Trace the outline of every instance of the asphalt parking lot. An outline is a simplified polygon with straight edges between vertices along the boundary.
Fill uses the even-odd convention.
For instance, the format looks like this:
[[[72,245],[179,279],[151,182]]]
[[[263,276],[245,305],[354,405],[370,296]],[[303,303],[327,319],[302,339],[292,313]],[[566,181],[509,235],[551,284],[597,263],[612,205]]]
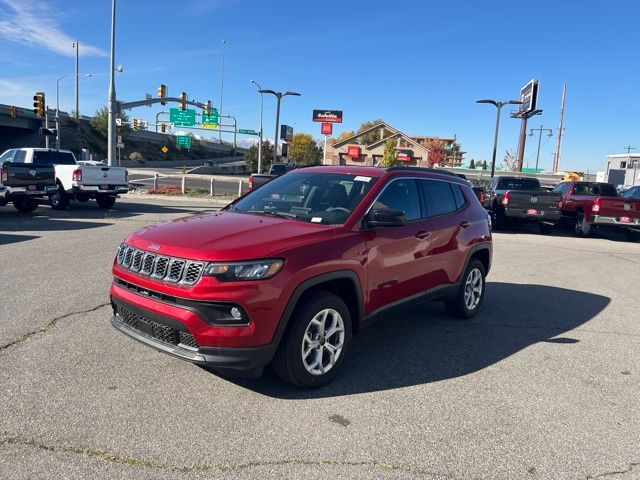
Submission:
[[[164,201],[122,200],[108,213],[87,202],[62,213],[44,206],[27,216],[10,207],[0,208],[0,479],[98,478],[123,479],[262,478],[591,479],[640,478],[640,244],[615,237],[578,239],[566,234],[539,236],[533,228],[494,235],[494,263],[482,312],[470,322],[450,320],[440,303],[398,312],[357,335],[343,373],[329,386],[310,392],[291,389],[268,370],[263,378],[229,380],[136,343],[111,327],[108,300],[110,263],[125,234],[150,223],[212,210],[208,204]]]

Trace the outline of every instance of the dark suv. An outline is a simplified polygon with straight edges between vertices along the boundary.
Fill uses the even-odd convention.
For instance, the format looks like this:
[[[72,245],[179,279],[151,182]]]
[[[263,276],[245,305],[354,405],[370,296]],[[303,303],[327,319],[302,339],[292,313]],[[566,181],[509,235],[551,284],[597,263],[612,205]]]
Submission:
[[[303,388],[324,384],[336,375],[350,349],[352,335],[374,319],[396,307],[427,300],[441,300],[454,317],[469,318],[479,311],[485,292],[485,277],[491,265],[492,247],[488,216],[466,181],[441,171],[415,168],[329,167],[298,168],[245,195],[219,212],[188,217],[139,230],[129,236],[119,248],[113,267],[114,280],[110,292],[114,315],[111,323],[120,331],[156,349],[221,372],[259,375],[270,361],[282,379]]]

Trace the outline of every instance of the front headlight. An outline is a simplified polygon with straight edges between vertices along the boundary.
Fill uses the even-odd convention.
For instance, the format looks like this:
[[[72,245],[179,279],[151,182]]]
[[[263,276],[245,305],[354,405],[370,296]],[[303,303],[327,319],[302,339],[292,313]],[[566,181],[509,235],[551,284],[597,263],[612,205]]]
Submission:
[[[214,277],[221,281],[233,281],[256,280],[265,279],[273,276],[283,267],[284,261],[280,259],[267,259],[263,260],[257,260],[242,262],[233,262],[209,263],[204,270],[203,275]]]

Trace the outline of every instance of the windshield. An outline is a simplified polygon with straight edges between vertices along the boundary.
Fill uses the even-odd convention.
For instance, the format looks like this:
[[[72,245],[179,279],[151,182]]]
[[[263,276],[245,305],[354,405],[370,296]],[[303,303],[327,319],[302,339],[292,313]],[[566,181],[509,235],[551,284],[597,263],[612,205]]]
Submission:
[[[536,190],[540,189],[540,185],[538,179],[526,178],[500,178],[498,184],[497,189],[504,190]]]
[[[284,174],[252,192],[228,208],[231,211],[264,215],[280,216],[306,222],[334,225],[343,224],[377,180],[371,177],[345,174],[310,172]]]

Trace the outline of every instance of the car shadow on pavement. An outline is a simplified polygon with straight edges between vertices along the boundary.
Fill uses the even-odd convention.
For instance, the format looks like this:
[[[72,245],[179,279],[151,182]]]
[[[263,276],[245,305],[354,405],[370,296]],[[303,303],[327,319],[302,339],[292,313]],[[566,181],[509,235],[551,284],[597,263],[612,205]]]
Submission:
[[[269,367],[261,378],[228,379],[239,385],[268,396],[285,399],[303,399],[331,397],[400,388],[455,378],[473,373],[495,364],[528,347],[540,342],[551,342],[558,348],[569,349],[579,340],[570,338],[570,331],[581,326],[599,314],[611,302],[608,297],[590,293],[549,286],[488,282],[486,295],[481,313],[471,320],[454,320],[449,317],[442,303],[431,303],[398,312],[380,320],[354,337],[351,350],[343,366],[343,370],[333,382],[316,390],[303,391],[282,382]]]

